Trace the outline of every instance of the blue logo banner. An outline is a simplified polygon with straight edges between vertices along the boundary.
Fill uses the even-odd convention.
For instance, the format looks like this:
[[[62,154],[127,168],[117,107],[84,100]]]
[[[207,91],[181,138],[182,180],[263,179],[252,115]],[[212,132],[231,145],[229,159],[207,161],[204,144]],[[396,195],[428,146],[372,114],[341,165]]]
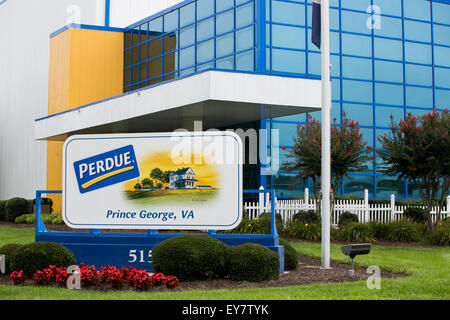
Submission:
[[[137,178],[141,175],[140,174],[133,146],[131,145],[123,147],[78,161],[74,163],[74,167],[80,193],[85,193],[122,182]]]

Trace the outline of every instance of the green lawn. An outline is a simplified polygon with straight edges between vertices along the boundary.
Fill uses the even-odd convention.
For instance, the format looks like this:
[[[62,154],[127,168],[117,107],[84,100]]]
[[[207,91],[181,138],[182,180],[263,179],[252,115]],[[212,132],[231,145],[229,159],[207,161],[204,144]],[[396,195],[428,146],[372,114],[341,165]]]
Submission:
[[[285,287],[281,288],[247,289],[230,290],[167,292],[153,292],[141,293],[133,291],[100,293],[87,290],[77,291],[57,288],[0,286],[0,299],[140,299],[162,299],[166,300],[185,299],[243,300],[254,299],[284,300],[291,299],[446,299],[450,299],[450,276],[448,272],[450,264],[450,248],[398,247],[374,246],[370,255],[357,257],[356,263],[363,266],[377,265],[385,270],[407,273],[411,276],[392,279],[381,279],[381,290],[368,290],[365,281]],[[12,227],[0,226],[0,245],[8,243],[26,243],[34,240],[34,229],[16,229]],[[301,254],[320,257],[320,244],[302,242],[293,244]],[[343,262],[349,261],[348,257],[342,255],[339,245],[331,245],[331,256],[332,260]]]
[[[190,204],[194,203],[198,204],[205,203],[215,198],[218,194],[218,190],[214,189],[207,190],[191,189],[183,189],[171,190],[165,189],[167,190],[157,190],[138,192],[125,192],[127,199],[131,202],[135,204],[150,204],[154,205],[159,204],[165,204],[169,203],[174,204]]]

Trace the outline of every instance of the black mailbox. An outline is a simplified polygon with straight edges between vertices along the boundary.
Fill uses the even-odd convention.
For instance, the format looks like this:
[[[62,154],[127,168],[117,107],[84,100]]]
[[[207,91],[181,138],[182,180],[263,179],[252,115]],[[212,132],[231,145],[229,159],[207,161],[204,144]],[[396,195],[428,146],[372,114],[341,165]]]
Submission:
[[[369,244],[349,244],[351,245],[346,245],[342,247],[342,251],[344,255],[348,255],[352,260],[352,270],[350,270],[350,274],[354,276],[354,263],[353,259],[354,259],[356,255],[360,255],[367,254],[369,253],[371,249],[371,245]]]

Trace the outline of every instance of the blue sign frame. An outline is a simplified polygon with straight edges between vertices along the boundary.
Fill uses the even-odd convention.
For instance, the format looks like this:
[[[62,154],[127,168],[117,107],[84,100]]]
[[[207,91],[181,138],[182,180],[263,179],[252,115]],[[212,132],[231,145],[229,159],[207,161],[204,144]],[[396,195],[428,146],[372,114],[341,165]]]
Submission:
[[[154,271],[151,264],[151,254],[152,250],[156,245],[165,240],[174,237],[184,235],[176,233],[159,233],[158,230],[150,230],[146,233],[101,233],[100,230],[92,229],[88,232],[48,232],[41,216],[41,203],[42,195],[47,194],[62,194],[62,191],[56,190],[38,190],[36,193],[36,209],[35,242],[56,242],[70,249],[74,254],[78,263],[83,263],[89,265],[93,265],[97,268],[109,265],[119,267],[117,268],[131,266],[151,272]],[[222,241],[230,246],[234,246],[246,243],[256,243],[264,246],[278,253],[280,264],[280,274],[284,273],[284,246],[279,245],[279,238],[276,227],[275,216],[275,190],[244,190],[243,193],[265,193],[269,192],[271,197],[271,234],[218,234],[213,230],[208,231],[208,235]]]

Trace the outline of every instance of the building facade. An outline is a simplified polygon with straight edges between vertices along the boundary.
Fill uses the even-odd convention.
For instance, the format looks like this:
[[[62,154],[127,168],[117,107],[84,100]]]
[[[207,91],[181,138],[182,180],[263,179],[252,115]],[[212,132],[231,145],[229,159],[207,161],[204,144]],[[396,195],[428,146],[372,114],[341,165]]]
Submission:
[[[278,129],[279,142],[273,136],[257,146],[267,151],[267,158],[280,154],[280,163],[284,162],[293,142],[297,124],[305,124],[309,114],[320,121],[320,51],[311,43],[312,0],[202,0],[162,1],[103,1],[104,19],[99,24],[98,3],[78,1],[83,10],[82,21],[61,29],[65,24],[46,26],[48,40],[39,42],[40,47],[51,47],[41,55],[49,58],[40,72],[41,77],[39,91],[41,99],[29,118],[34,119],[35,129],[21,135],[26,145],[18,147],[15,138],[2,138],[0,147],[3,154],[19,152],[25,162],[23,176],[37,175],[26,188],[59,189],[61,184],[60,169],[62,141],[70,134],[157,131],[165,131],[182,127],[190,129],[192,120],[203,120],[204,129],[213,128]],[[339,125],[344,111],[353,120],[359,122],[365,140],[376,149],[378,136],[387,132],[391,114],[396,122],[410,112],[415,115],[448,108],[450,99],[450,0],[331,0],[332,117]],[[382,175],[379,159],[375,158],[344,180],[341,194],[362,196],[366,188],[372,198],[387,198],[393,193],[398,198],[418,198],[418,193],[410,182]],[[245,165],[245,187],[253,189],[260,185],[276,189],[279,197],[301,196],[309,180],[292,189],[293,174],[282,169],[267,175],[264,164]],[[1,180],[0,198],[31,195],[20,186],[11,187],[16,179],[12,173]],[[15,88],[3,90],[0,102],[3,110],[13,113],[11,92],[20,88],[18,83]],[[26,1],[8,0],[0,6],[0,17],[8,15],[18,2],[24,6]],[[18,171],[18,164],[2,155],[1,172]],[[36,150],[37,157],[26,156],[30,145]],[[19,109],[25,113],[27,102],[21,100]],[[14,60],[11,47],[6,60]],[[0,75],[3,83],[8,83],[8,77]],[[44,1],[50,9],[54,1]],[[12,127],[2,120],[2,128]]]

